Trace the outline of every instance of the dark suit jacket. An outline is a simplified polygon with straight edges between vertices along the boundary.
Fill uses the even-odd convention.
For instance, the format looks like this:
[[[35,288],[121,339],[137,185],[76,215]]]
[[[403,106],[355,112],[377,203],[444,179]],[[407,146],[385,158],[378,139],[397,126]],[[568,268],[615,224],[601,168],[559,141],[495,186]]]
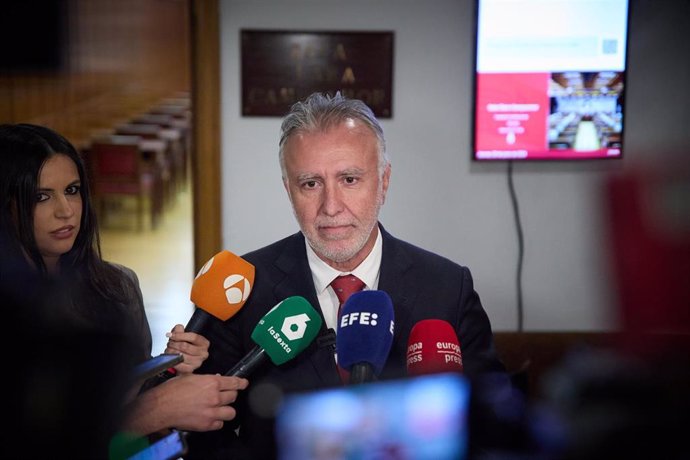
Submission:
[[[380,379],[398,378],[406,376],[406,347],[411,328],[419,321],[431,318],[442,319],[453,325],[460,341],[465,375],[471,377],[486,372],[505,371],[495,351],[490,323],[475,291],[469,269],[440,256],[395,238],[381,227],[383,242],[383,251],[378,289],[387,292],[393,301],[395,326],[393,345]],[[276,455],[272,429],[272,418],[281,394],[341,385],[334,358],[334,344],[318,338],[302,353],[282,366],[275,366],[269,362],[249,377],[250,385],[234,405],[238,412],[237,418],[217,432],[191,434],[189,438],[190,452],[189,459],[236,458],[272,458]],[[303,296],[321,314],[306,255],[305,240],[300,232],[261,249],[246,254],[242,257],[256,267],[255,283],[248,301],[234,317],[224,322],[215,319],[203,333],[210,341],[210,356],[197,372],[204,373],[224,373],[249,352],[255,345],[250,336],[258,321],[280,301],[291,296]],[[324,321],[320,336],[325,338],[327,333]],[[240,440],[234,429],[240,424]]]

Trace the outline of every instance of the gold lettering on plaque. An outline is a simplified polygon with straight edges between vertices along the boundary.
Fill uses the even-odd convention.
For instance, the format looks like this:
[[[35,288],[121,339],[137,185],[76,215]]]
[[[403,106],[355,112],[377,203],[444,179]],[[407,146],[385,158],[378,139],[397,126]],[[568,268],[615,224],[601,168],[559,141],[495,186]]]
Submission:
[[[355,82],[355,78],[354,73],[351,67],[349,65],[344,71],[343,76],[342,74],[341,82],[345,84],[354,84]]]
[[[303,77],[303,66],[301,62],[302,60],[302,52],[301,48],[299,44],[292,44],[290,48],[290,53],[289,51],[290,58],[294,63],[293,68],[294,66],[294,76],[296,80],[301,80]]]
[[[307,45],[305,51],[304,55],[305,55],[307,59],[314,59],[318,57],[318,50],[316,46],[312,45]]]
[[[295,93],[294,88],[289,88],[283,87],[281,88],[280,89],[280,98],[282,102],[289,102],[295,99]]]
[[[275,106],[279,104],[283,105],[284,104],[289,103],[295,99],[295,89],[291,87],[282,87],[277,89],[270,88],[266,89],[260,88],[251,88],[248,95],[248,99],[251,105],[264,105]]]
[[[290,48],[290,58],[293,60],[301,60],[302,56],[301,48],[299,44],[292,44]]]
[[[390,116],[389,99],[390,81],[378,81],[386,77],[383,71],[379,71],[366,37],[343,38],[339,36],[330,34],[325,37],[293,37],[281,42],[279,46],[266,49],[262,41],[258,41],[258,45],[252,53],[257,55],[252,67],[253,74],[242,74],[247,83],[243,87],[243,114],[258,115],[264,114],[277,115],[306,92],[315,89],[333,91],[338,88],[346,96],[362,100],[383,116]]]
[[[385,91],[379,88],[371,89],[366,89],[362,88],[358,89],[350,88],[343,88],[342,91],[343,97],[360,99],[372,108],[380,107],[385,101]]]
[[[334,56],[337,60],[346,61],[347,59],[345,48],[342,43],[338,43],[340,44],[337,44],[335,49]]]

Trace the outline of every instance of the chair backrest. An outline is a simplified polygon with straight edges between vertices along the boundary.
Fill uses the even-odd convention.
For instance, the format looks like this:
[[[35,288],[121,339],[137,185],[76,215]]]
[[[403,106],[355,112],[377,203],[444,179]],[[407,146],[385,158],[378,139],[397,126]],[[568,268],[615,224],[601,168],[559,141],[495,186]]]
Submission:
[[[97,141],[92,144],[89,155],[93,180],[97,187],[99,183],[108,182],[124,182],[139,183],[144,173],[143,160],[142,153],[137,143],[133,143]]]
[[[159,138],[160,126],[156,124],[144,123],[128,123],[117,126],[115,130],[118,134],[123,135],[140,136],[149,139],[155,139]]]
[[[162,211],[163,198],[159,171],[156,168],[156,163],[145,160],[142,144],[146,141],[140,136],[112,135],[95,139],[86,153],[87,162],[91,178],[90,182],[94,191],[93,196],[98,205],[100,215],[105,222],[108,211],[105,198],[112,197],[132,196],[137,197],[138,224],[141,230],[145,215],[145,203],[147,197],[150,201],[149,209],[152,228],[156,226]]]
[[[162,127],[171,127],[175,116],[168,114],[143,114],[133,119],[131,123],[132,124],[156,125]]]

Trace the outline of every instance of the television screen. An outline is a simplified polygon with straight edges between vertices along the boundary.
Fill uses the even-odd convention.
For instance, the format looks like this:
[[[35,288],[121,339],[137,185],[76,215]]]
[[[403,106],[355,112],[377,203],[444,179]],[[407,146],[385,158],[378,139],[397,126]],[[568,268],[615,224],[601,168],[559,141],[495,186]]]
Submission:
[[[473,160],[572,160],[622,157],[625,98],[625,85],[629,20],[629,0],[476,0],[473,155]]]
[[[399,380],[380,381],[303,393],[294,393],[286,396],[276,415],[276,437],[279,460],[413,459],[418,460],[464,460],[469,458],[469,443],[470,382],[458,373],[440,373]]]

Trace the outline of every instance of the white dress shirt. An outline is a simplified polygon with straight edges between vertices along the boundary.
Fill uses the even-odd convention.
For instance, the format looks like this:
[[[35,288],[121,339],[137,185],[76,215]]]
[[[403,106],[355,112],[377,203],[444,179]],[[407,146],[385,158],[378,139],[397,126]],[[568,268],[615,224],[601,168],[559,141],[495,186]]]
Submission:
[[[382,237],[379,229],[374,246],[369,254],[360,265],[350,272],[341,272],[331,267],[318,257],[307,241],[306,245],[308,262],[310,267],[319,303],[324,316],[327,327],[337,331],[337,317],[339,301],[330,283],[338,276],[352,274],[365,283],[363,290],[376,290],[378,286],[380,268],[382,256]]]

